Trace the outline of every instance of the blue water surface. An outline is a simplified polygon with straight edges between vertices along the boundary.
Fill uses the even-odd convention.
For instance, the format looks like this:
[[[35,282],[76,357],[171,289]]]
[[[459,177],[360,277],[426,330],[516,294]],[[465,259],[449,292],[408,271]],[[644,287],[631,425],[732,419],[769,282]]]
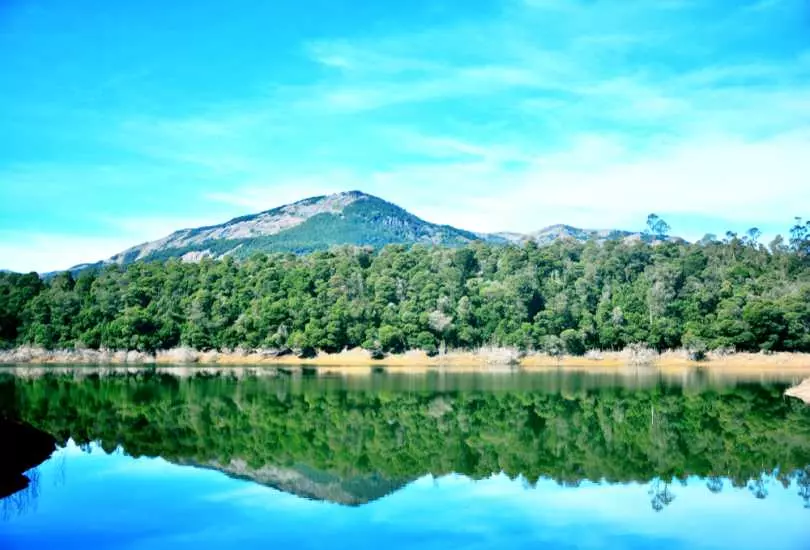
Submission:
[[[660,512],[650,506],[652,485],[584,482],[574,487],[542,479],[534,485],[501,474],[477,481],[456,474],[437,478],[425,476],[381,499],[356,507],[306,499],[207,469],[172,464],[160,458],[132,458],[120,450],[109,455],[96,445],[81,449],[71,442],[35,471],[32,489],[4,502],[0,524],[0,549],[120,549],[311,548],[383,549],[410,548],[549,548],[682,549],[717,548],[750,549],[810,549],[810,511],[804,507],[795,485],[784,487],[772,479],[766,480],[767,498],[757,499],[749,488],[733,488],[727,480],[719,493],[708,491],[705,479],[693,478],[667,486],[674,499]]]

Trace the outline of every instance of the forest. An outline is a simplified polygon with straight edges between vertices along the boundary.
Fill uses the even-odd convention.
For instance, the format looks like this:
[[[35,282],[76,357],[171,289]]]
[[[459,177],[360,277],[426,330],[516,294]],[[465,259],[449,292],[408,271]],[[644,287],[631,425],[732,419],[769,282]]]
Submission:
[[[256,254],[242,261],[229,257],[190,263],[173,260],[114,265],[44,278],[36,274],[0,273],[0,348],[28,345],[50,349],[77,348],[151,351],[185,346],[197,349],[287,349],[304,354],[318,350],[333,352],[358,346],[381,354],[420,349],[434,355],[446,349],[470,350],[489,345],[579,355],[591,349],[617,350],[636,343],[660,350],[685,348],[701,354],[708,350],[810,352],[810,222],[797,221],[788,240],[778,237],[764,246],[756,229],[743,236],[730,233],[721,239],[709,235],[694,244],[674,239],[593,242],[561,241],[544,247],[533,243],[498,245],[477,242],[461,247],[387,245],[380,249],[345,246],[302,256],[288,253]]]

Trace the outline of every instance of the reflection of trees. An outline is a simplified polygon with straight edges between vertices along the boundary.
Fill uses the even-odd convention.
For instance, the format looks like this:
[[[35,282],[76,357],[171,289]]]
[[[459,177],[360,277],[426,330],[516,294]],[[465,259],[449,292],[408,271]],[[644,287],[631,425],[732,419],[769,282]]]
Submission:
[[[705,477],[709,491],[721,492],[726,478],[733,487],[747,487],[758,499],[767,495],[767,477],[773,473],[781,484],[798,479],[803,500],[808,501],[810,472],[805,468],[810,456],[810,409],[797,401],[782,399],[783,386],[746,385],[703,392],[691,392],[669,387],[578,389],[550,392],[539,390],[484,391],[376,388],[370,391],[325,390],[323,379],[204,376],[183,379],[154,373],[134,376],[81,377],[59,376],[4,381],[14,385],[18,416],[65,441],[72,437],[80,447],[97,440],[107,453],[121,447],[134,456],[161,456],[170,461],[226,464],[237,457],[252,467],[301,465],[344,478],[377,473],[389,480],[410,480],[428,473],[438,476],[454,472],[478,479],[502,471],[512,478],[522,476],[530,487],[540,478],[552,478],[564,485],[576,486],[582,480],[651,483],[650,492],[652,507],[662,510],[675,499],[670,485],[692,476]]]
[[[758,499],[764,499],[768,496],[767,481],[765,475],[761,473],[757,478],[752,480],[748,482],[748,487],[752,494]]]
[[[806,508],[810,509],[810,465],[799,472],[796,477],[796,481],[799,489],[798,495],[803,499]]]
[[[37,467],[51,456],[56,447],[55,438],[46,432],[16,419],[16,396],[12,401],[3,404],[4,411],[0,414],[0,500],[2,500],[2,512],[5,516],[22,511],[33,503],[38,495],[39,475]],[[10,391],[6,388],[0,387],[0,396],[15,395],[15,391]]]
[[[65,485],[67,480],[67,454],[63,452],[56,453],[49,461],[52,480],[53,487],[61,487]]]
[[[651,497],[651,507],[657,512],[661,511],[675,500],[675,496],[670,489],[670,483],[669,483],[658,478],[652,481],[648,493]]]
[[[3,499],[0,499],[0,518],[6,521],[15,516],[19,516],[36,509],[36,504],[39,493],[40,474],[37,468],[27,471],[26,476],[28,483],[25,488]]]
[[[706,483],[707,487],[711,492],[716,494],[722,492],[724,483],[723,484],[723,479],[715,475],[709,476]]]

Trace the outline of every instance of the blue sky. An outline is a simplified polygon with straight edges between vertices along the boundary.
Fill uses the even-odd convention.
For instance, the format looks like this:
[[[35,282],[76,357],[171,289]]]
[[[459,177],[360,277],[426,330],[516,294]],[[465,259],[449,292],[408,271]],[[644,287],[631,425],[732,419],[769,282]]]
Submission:
[[[98,259],[179,228],[217,222],[316,194],[359,188],[397,203],[427,219],[482,231],[528,231],[559,222],[588,227],[642,228],[647,213],[655,211],[669,221],[675,233],[689,238],[758,226],[768,235],[786,232],[794,215],[810,216],[810,10],[806,0],[572,0],[486,0],[387,2],[352,0],[142,2],[2,0],[0,12],[0,268],[49,270]]]

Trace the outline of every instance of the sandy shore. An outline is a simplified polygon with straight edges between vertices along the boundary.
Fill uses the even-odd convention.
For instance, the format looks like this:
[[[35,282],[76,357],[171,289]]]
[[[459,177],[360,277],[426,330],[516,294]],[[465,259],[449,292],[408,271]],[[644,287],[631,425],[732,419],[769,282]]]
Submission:
[[[526,370],[557,367],[595,368],[637,366],[650,366],[663,368],[697,366],[738,370],[755,369],[810,370],[810,354],[792,353],[779,353],[767,354],[757,353],[709,354],[703,362],[692,361],[685,351],[670,351],[659,354],[651,352],[639,353],[627,350],[620,352],[590,352],[585,356],[571,356],[555,357],[540,353],[520,354],[513,350],[503,349],[487,349],[471,352],[451,352],[431,357],[420,350],[374,359],[367,350],[355,349],[333,354],[319,353],[315,357],[302,358],[291,354],[281,355],[265,350],[246,351],[242,350],[201,352],[185,348],[161,351],[151,354],[132,351],[80,350],[47,350],[35,348],[19,348],[0,352],[0,364],[15,365],[27,364],[42,365],[111,365],[132,366],[147,365],[218,366],[273,366],[292,365],[347,369],[354,367],[383,367],[417,369],[445,367],[461,370],[494,369],[519,367]]]

